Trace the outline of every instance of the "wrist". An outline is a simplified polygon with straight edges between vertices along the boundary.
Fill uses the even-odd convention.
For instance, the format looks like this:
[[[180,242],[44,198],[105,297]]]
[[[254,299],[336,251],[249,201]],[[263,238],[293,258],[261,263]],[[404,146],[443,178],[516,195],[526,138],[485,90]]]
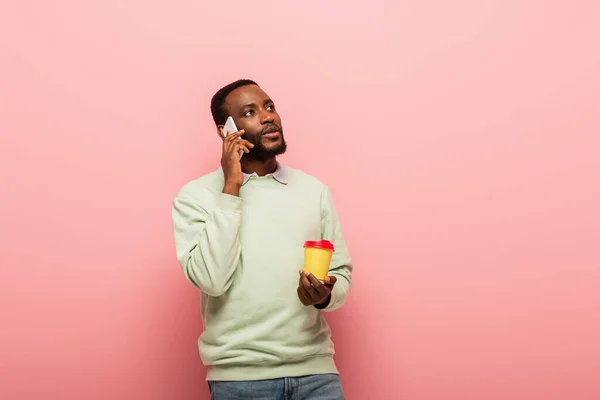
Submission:
[[[321,303],[319,304],[315,304],[314,307],[316,307],[318,309],[322,309],[326,308],[329,304],[331,300],[331,294],[329,294],[325,300]]]
[[[241,185],[236,184],[238,183],[225,182],[222,193],[228,194],[234,196],[239,196],[239,192],[241,187]]]

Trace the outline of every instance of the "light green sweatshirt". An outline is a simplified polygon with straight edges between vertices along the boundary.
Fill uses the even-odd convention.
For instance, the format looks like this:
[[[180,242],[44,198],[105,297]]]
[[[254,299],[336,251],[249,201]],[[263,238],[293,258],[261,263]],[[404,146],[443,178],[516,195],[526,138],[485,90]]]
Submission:
[[[333,360],[334,350],[330,329],[322,313],[341,307],[350,291],[352,265],[328,188],[314,177],[295,169],[280,165],[274,175],[247,177],[238,197],[223,194],[224,177],[221,169],[186,184],[175,197],[172,213],[177,257],[186,277],[201,290],[201,312],[205,330],[199,337],[199,350],[203,363],[208,366],[207,380],[257,380],[338,372]],[[331,240],[335,247],[329,274],[337,278],[329,305],[322,311],[312,306],[303,306],[297,295],[299,272],[303,265],[303,245],[306,240]]]

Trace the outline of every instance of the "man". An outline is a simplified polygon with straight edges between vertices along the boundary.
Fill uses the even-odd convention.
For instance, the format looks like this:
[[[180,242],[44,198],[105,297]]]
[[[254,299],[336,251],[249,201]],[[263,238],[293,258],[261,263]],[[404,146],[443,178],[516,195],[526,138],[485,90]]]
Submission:
[[[328,188],[314,177],[279,163],[275,157],[287,150],[281,122],[272,99],[252,80],[239,80],[220,89],[212,99],[211,110],[222,145],[221,168],[188,183],[179,191],[173,205],[173,219],[177,256],[186,277],[201,290],[201,312],[205,328],[199,339],[199,350],[203,363],[208,366],[207,378],[212,399],[327,399],[336,400],[344,398],[333,356],[334,348],[329,327],[321,313],[341,307],[350,291],[352,265]],[[313,275],[302,273],[304,241],[328,239],[335,247],[328,275],[321,284]],[[239,131],[222,137],[222,128],[228,116],[232,116]]]

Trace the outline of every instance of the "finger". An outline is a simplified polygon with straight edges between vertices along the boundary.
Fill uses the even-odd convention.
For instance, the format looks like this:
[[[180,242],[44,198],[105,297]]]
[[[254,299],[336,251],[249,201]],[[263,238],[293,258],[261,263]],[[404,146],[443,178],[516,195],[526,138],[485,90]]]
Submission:
[[[246,132],[243,130],[238,131],[234,133],[230,132],[232,131],[226,130],[226,135],[223,139],[223,148],[226,152],[231,150],[231,144],[235,142],[238,138]]]
[[[231,141],[236,139],[243,135],[246,132],[244,131],[246,130],[242,129],[236,132],[232,132],[228,130],[227,130],[225,138],[226,139]]]
[[[301,294],[301,289],[302,288],[298,287],[297,292],[298,297],[303,304],[304,304],[305,301],[302,292]]]
[[[230,142],[240,138],[244,133],[245,135],[245,129],[244,131],[243,129],[233,133],[228,130],[226,135],[225,140],[230,141]]]
[[[232,145],[243,145],[250,149],[251,148],[255,147],[256,146],[252,143],[246,140],[240,139],[233,141]]]
[[[298,296],[303,305],[309,305],[310,303],[310,297],[306,291],[303,286],[299,286],[297,290]]]
[[[302,271],[301,274],[300,281],[302,286],[308,291],[309,291],[313,288],[309,280],[308,279],[306,274]]]
[[[337,278],[334,276],[326,276],[324,281],[324,285],[329,288],[333,288],[333,287],[337,281]]]
[[[233,146],[232,150],[237,151],[241,150],[247,153],[248,153],[253,146],[251,143],[244,143],[240,141],[239,143],[234,143]]]
[[[306,288],[304,284],[304,278],[303,273],[304,272],[300,271],[300,275],[298,283],[298,290],[299,294],[301,293],[307,296],[308,296],[308,293]]]
[[[318,299],[322,297],[322,295],[314,286],[310,281],[309,281],[307,273],[301,272],[301,284],[302,288],[306,291],[306,294],[310,303],[310,304],[314,304]]]
[[[246,153],[249,153],[251,148],[255,147],[253,143],[243,140],[239,139],[234,142],[224,142],[224,151],[227,152],[234,152],[236,153],[241,150],[242,151]]]
[[[302,286],[307,293],[310,297],[311,299],[313,298],[317,298],[319,297],[319,293],[308,279],[308,278],[307,274],[303,271],[301,275],[300,279]]]
[[[233,145],[231,151],[235,153],[236,153],[241,150],[242,151],[245,153],[249,153],[250,150],[245,145],[239,144],[237,144],[237,143]]]
[[[310,279],[311,276],[314,280],[314,276],[309,273],[304,273],[303,271],[302,276],[302,285],[305,289],[312,299],[318,299],[321,295],[321,294],[315,285]],[[318,280],[316,284],[319,284]]]
[[[326,295],[329,294],[329,290],[318,280],[310,272],[308,275],[308,279],[314,288],[321,297]]]

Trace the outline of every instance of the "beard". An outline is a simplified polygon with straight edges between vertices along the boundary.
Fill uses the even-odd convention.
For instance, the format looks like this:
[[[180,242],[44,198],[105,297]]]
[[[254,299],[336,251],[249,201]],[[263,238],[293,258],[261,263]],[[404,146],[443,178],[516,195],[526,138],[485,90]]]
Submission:
[[[282,128],[275,125],[270,125],[263,128],[257,135],[251,135],[245,134],[240,137],[254,144],[254,146],[249,153],[243,155],[245,159],[254,161],[265,162],[273,158],[286,152],[287,148]],[[263,145],[262,138],[263,134],[279,131],[281,138],[281,142],[275,146],[267,148]]]

